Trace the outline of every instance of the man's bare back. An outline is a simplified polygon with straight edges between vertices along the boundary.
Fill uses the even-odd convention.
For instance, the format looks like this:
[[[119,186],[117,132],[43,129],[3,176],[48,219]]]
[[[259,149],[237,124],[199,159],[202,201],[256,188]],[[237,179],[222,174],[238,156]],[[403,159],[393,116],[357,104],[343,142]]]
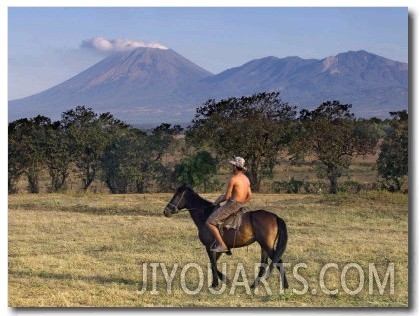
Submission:
[[[226,193],[229,193],[229,186],[232,186],[231,194],[230,198],[240,203],[245,203],[249,201],[251,197],[250,181],[249,180],[245,174],[241,173],[237,173],[230,178],[228,185],[228,192]]]

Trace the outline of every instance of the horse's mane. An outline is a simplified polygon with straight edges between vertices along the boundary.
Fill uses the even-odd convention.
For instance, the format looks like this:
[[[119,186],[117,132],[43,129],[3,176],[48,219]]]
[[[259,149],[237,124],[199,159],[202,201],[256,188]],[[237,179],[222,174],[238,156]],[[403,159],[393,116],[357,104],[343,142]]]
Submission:
[[[190,191],[191,195],[196,203],[199,204],[203,211],[205,215],[210,215],[210,213],[212,213],[216,205],[212,202],[202,197],[196,192],[195,192],[191,186],[187,185],[186,184],[186,189],[188,189]]]

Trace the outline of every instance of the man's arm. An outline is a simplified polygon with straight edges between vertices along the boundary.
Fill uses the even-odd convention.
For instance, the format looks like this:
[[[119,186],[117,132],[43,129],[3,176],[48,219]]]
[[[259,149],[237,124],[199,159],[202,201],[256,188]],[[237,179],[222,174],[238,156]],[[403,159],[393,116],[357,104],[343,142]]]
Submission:
[[[224,201],[226,200],[225,195],[220,195],[216,200],[214,203],[215,204],[219,204]]]
[[[229,180],[228,185],[228,187],[225,194],[223,195],[221,195],[216,199],[215,204],[218,204],[227,200],[231,197],[234,185],[234,180],[232,176]]]

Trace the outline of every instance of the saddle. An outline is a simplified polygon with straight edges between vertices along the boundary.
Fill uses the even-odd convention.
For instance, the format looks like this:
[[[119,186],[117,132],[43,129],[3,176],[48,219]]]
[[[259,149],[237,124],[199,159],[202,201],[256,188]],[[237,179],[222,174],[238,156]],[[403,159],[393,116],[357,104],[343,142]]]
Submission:
[[[220,232],[223,236],[223,230],[226,229],[239,229],[240,226],[242,222],[242,216],[248,211],[245,207],[241,207],[236,213],[232,214],[224,220],[222,224],[219,227]]]

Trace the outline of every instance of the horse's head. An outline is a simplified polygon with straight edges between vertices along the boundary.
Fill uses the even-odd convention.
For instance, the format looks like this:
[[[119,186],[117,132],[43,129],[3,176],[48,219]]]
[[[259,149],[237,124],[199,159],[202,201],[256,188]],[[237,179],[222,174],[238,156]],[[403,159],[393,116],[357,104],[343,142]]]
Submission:
[[[169,217],[173,214],[177,213],[181,210],[185,208],[187,203],[186,196],[187,191],[192,189],[191,188],[191,187],[185,184],[183,184],[177,189],[174,195],[167,205],[165,206],[164,211],[164,216]]]

